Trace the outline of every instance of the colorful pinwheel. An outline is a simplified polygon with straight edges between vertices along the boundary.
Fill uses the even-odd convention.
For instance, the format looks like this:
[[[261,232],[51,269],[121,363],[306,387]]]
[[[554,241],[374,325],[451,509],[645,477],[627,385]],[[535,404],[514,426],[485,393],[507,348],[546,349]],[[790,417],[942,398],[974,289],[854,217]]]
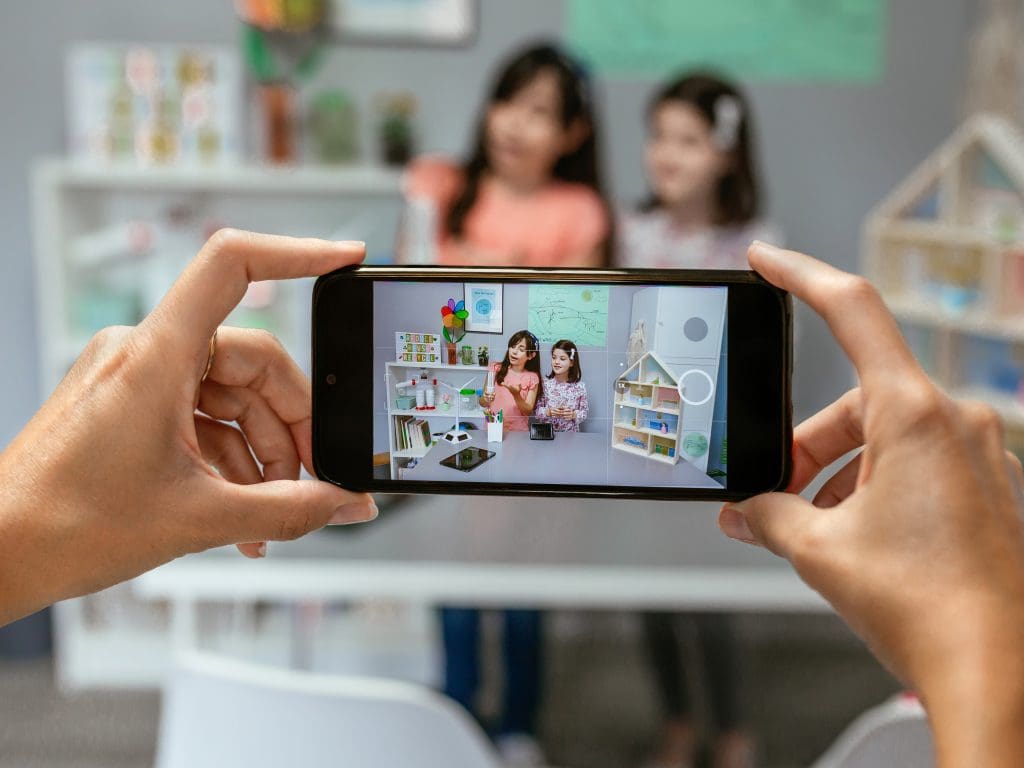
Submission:
[[[465,320],[469,314],[465,307],[465,303],[462,299],[457,302],[451,297],[446,305],[442,306],[441,311],[444,338],[449,342],[456,343],[465,335]]]

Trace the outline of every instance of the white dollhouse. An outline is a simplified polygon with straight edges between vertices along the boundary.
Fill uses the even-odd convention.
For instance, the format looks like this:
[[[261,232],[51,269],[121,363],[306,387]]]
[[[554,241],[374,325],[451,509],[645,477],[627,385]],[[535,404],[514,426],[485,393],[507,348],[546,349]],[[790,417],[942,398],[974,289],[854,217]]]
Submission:
[[[681,437],[682,423],[682,387],[670,369],[654,352],[644,354],[616,380],[613,407],[612,448],[673,465],[678,462],[683,452]]]
[[[1024,434],[1024,136],[1012,123],[998,116],[983,114],[972,117],[869,214],[864,230],[863,271],[878,286],[919,359],[935,381],[956,396],[985,400],[998,409],[1008,428]]]

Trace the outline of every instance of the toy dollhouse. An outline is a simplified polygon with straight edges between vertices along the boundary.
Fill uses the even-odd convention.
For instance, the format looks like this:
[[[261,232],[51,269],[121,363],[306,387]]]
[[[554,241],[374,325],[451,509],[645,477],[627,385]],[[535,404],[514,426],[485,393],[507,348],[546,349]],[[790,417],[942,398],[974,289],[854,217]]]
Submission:
[[[954,395],[984,400],[998,409],[1009,429],[1024,432],[1024,135],[1009,121],[989,113],[973,116],[909,176],[868,217],[864,233],[863,271],[879,288],[919,359],[934,380]]]
[[[682,447],[681,435],[682,409],[681,388],[678,380],[669,367],[653,351],[644,354],[616,380],[613,404],[612,447],[618,450],[674,465],[679,461]]]

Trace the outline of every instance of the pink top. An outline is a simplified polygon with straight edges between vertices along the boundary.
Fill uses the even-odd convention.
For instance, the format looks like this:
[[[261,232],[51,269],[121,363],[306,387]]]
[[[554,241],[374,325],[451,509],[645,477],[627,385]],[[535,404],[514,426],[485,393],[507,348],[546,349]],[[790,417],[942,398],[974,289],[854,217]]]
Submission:
[[[443,233],[443,221],[462,188],[463,180],[462,171],[451,162],[435,157],[425,157],[413,163],[405,177],[405,194],[409,197],[427,198],[434,204],[438,218],[437,245],[439,263],[444,265],[559,266],[595,266],[598,262],[596,251],[609,233],[609,223],[605,208],[599,196],[586,185],[555,181],[530,194],[518,195],[502,188],[489,178],[482,179],[476,201],[466,218],[463,237],[458,240]]]
[[[519,409],[511,392],[503,384],[519,387],[520,396],[525,398],[531,389],[537,389],[540,380],[537,373],[529,371],[518,373],[510,367],[502,384],[495,382],[495,398],[488,410],[495,414],[503,411],[503,421],[505,430],[512,431],[528,431],[529,414],[522,414]],[[491,366],[496,373],[500,370],[500,363],[496,363]]]

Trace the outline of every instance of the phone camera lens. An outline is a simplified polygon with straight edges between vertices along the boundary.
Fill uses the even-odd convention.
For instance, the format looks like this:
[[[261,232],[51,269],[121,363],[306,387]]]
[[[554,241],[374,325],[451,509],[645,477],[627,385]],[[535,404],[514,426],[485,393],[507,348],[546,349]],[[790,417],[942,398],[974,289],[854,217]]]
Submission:
[[[328,374],[326,377],[326,383],[329,385],[334,385],[336,382],[336,376],[333,374]]]

